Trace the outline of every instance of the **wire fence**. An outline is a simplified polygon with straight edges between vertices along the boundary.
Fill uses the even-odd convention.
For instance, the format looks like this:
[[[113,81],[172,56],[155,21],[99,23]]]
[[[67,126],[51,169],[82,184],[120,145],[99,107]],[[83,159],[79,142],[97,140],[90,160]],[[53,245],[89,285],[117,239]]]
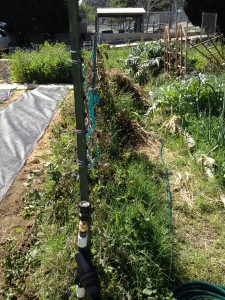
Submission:
[[[208,35],[206,36],[214,35],[216,33],[217,25],[217,14],[215,13],[204,13],[203,11],[202,16],[201,31],[201,35]]]
[[[142,20],[142,25],[140,29],[141,32],[148,35],[149,39],[162,38],[164,30],[164,26],[168,24],[171,36],[175,36],[177,24],[183,22],[188,22],[188,36],[197,36],[212,35],[216,33],[217,25],[217,14],[213,13],[202,13],[202,22],[201,26],[194,26],[188,19],[186,15],[183,11],[167,11],[163,12],[151,12],[145,15]],[[129,17],[127,18],[99,18],[99,33],[102,34],[117,34],[121,33],[128,34],[136,34],[135,27],[135,22],[136,22],[134,18]],[[94,33],[96,27],[87,20],[87,31]]]

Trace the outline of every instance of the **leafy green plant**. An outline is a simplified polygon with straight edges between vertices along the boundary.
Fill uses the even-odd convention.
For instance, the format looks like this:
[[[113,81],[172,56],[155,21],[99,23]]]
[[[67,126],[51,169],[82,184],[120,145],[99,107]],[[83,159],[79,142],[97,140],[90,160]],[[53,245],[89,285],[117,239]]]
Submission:
[[[211,74],[208,75],[199,73],[197,76],[186,77],[179,81],[175,81],[168,85],[162,86],[156,91],[156,97],[160,99],[163,104],[167,107],[171,107],[172,111],[181,115],[183,115],[187,112],[192,113],[199,115],[203,113],[211,114],[217,116],[221,113],[222,109],[223,98],[224,92],[224,76],[219,77]]]
[[[171,259],[172,243],[171,236],[168,231],[167,214],[164,199],[164,186],[159,176],[160,168],[151,164],[145,156],[133,153],[125,142],[117,151],[119,155],[110,158],[110,146],[101,147],[101,164],[90,173],[91,191],[90,197],[96,208],[96,212],[93,216],[92,251],[99,276],[101,280],[103,299],[127,299],[131,297],[135,299],[157,299],[170,297],[168,289],[172,283],[169,276],[172,265]],[[77,206],[77,201],[79,197],[77,177],[77,169],[74,165],[74,149],[76,145],[74,138],[74,121],[72,103],[69,110],[64,108],[63,114],[67,119],[52,129],[53,139],[51,145],[52,153],[50,161],[45,164],[45,184],[40,191],[28,191],[24,198],[26,210],[26,217],[35,216],[35,229],[32,246],[28,252],[29,263],[33,267],[26,280],[26,284],[34,294],[41,299],[70,299],[74,293],[74,281],[73,272],[75,267],[74,258],[74,251],[76,251],[76,244]],[[115,116],[111,117],[112,123],[110,127],[117,136],[113,141],[122,139],[128,134],[120,132],[123,126],[116,113],[123,112],[130,123],[143,112],[138,111],[130,96],[122,93],[115,98],[114,108]],[[99,112],[99,119],[103,118],[103,106]],[[105,145],[112,142],[110,138],[105,140]],[[29,178],[27,188],[33,187]],[[106,164],[110,162],[110,167]]]
[[[146,84],[151,76],[157,76],[161,71],[163,67],[164,46],[163,42],[159,41],[154,41],[148,44],[143,43],[139,43],[136,47],[134,47],[132,52],[131,52],[126,60],[126,67],[128,70],[134,77],[139,84]]]
[[[11,55],[12,62],[10,69],[10,79],[17,82],[24,83],[70,83],[72,80],[72,69],[71,56],[65,44],[58,44],[52,45],[46,42],[45,44],[40,46],[38,50],[26,50],[16,49],[15,53]]]
[[[7,255],[6,255],[4,264],[5,272],[4,281],[5,279],[5,285],[1,291],[0,289],[0,294],[3,298],[4,299],[15,299],[16,296],[20,295],[20,296],[24,294],[25,288],[24,284],[25,282],[25,274],[28,273],[28,258],[26,254],[26,249],[20,250],[17,249],[13,240],[9,239],[8,241],[7,248]]]

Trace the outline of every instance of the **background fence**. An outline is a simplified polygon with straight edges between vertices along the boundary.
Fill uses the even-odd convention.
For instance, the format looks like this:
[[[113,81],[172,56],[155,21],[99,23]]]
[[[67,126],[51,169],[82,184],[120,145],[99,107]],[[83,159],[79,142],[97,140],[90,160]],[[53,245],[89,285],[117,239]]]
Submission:
[[[182,11],[168,11],[164,12],[151,12],[146,15],[143,19],[141,31],[144,33],[148,33],[150,38],[163,38],[164,26],[169,25],[171,36],[175,36],[176,24],[182,22],[188,22],[188,36],[199,35],[211,35],[216,32],[217,20],[217,14],[211,13],[202,13],[202,26],[200,27],[192,25],[188,20],[186,14]],[[112,33],[135,33],[135,20],[132,18],[99,18],[99,32],[105,31],[105,32],[109,31]],[[94,24],[91,24],[87,19],[87,31],[94,33],[95,29]]]
[[[217,14],[215,13],[204,13],[203,11],[202,16],[201,33],[203,35],[207,35],[207,36],[215,34],[217,26]]]

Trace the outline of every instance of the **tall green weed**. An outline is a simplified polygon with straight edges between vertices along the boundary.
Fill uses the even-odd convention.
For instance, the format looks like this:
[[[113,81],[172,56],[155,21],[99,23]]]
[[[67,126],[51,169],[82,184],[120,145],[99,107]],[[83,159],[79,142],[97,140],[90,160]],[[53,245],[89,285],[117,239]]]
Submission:
[[[169,296],[168,289],[171,285],[172,281],[170,277],[172,268],[172,255],[173,255],[171,234],[168,230],[167,210],[165,203],[164,185],[159,176],[159,168],[149,162],[148,158],[143,155],[135,154],[126,155],[121,159],[117,159],[110,166],[101,168],[101,173],[97,177],[98,182],[94,187],[93,195],[95,203],[99,203],[101,210],[97,209],[97,218],[95,221],[94,232],[93,249],[101,280],[103,299],[167,299]]]
[[[153,93],[156,105],[155,111],[157,111],[157,106],[163,110],[179,116],[181,120],[180,125],[180,130],[187,132],[193,137],[195,144],[195,151],[203,153],[210,153],[211,156],[216,159],[217,168],[216,173],[221,184],[224,185],[224,155],[223,150],[225,142],[225,123],[224,119],[225,105],[225,77],[223,73],[219,76],[208,74],[198,74],[198,76],[186,77],[179,81],[174,81],[173,83],[162,86]]]
[[[208,115],[211,111],[211,114],[217,116],[221,113],[223,105],[223,101],[225,82],[225,75],[218,76],[209,74],[208,75],[199,73],[201,74],[191,77],[187,77],[180,80],[176,80],[169,84],[168,83],[155,90],[154,97],[160,100],[161,105],[165,107],[170,108],[173,113],[179,114],[182,116],[187,113],[189,114],[192,113],[198,115],[206,113]]]
[[[15,53],[11,54],[12,63],[10,69],[10,77],[11,81],[22,83],[36,83],[40,84],[47,83],[72,83],[72,70],[71,55],[67,48],[66,44],[61,44],[59,43],[52,45],[46,42],[45,44],[40,46],[38,50],[26,50],[16,49]]]

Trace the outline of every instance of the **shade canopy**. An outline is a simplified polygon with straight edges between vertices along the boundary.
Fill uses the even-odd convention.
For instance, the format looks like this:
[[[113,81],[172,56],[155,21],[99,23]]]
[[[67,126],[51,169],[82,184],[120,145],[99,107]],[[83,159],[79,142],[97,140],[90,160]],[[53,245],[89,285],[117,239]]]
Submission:
[[[142,16],[146,14],[146,12],[144,8],[97,8],[97,17],[133,17]]]

